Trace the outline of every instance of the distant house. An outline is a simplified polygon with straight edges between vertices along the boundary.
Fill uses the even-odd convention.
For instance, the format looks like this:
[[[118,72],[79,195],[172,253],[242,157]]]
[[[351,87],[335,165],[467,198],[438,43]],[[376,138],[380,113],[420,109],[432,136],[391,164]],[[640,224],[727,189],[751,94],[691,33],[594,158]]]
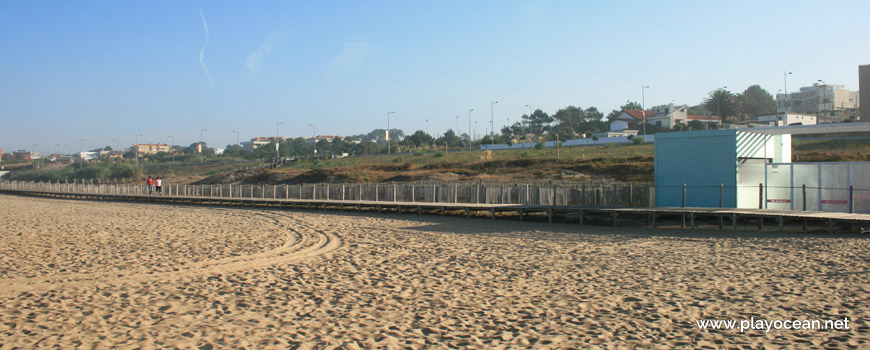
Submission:
[[[169,145],[165,144],[132,144],[132,149],[137,153],[137,157],[141,157],[147,154],[155,154],[159,152],[169,152],[171,149]]]
[[[250,141],[241,142],[242,147],[247,150],[254,150],[260,147],[268,145],[275,141],[275,137],[255,137],[250,139]],[[282,144],[286,142],[291,141],[291,138],[284,137],[280,137],[279,139]]]
[[[83,160],[90,160],[99,159],[100,155],[100,152],[81,152],[79,153],[79,157]]]
[[[671,104],[644,111],[638,110],[624,109],[610,121],[610,131],[619,131],[629,129],[641,129],[644,118],[648,124],[670,128],[674,128],[677,125],[686,125],[692,121],[699,121],[708,124],[718,124],[721,119],[717,116],[706,116],[688,115],[688,106]]]
[[[651,110],[644,111],[640,110],[628,109],[623,109],[620,113],[610,120],[610,131],[620,131],[628,129],[632,129],[636,130],[645,117],[650,117],[655,113]]]

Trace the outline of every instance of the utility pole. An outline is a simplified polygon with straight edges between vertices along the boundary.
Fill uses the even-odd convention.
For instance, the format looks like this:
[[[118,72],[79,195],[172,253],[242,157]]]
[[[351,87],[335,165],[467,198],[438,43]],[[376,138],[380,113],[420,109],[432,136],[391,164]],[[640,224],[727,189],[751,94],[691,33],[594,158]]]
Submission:
[[[173,145],[175,144],[175,140],[174,136],[170,135],[166,136],[172,140],[170,145],[169,146],[169,150],[171,154],[171,162],[174,166],[174,154]]]
[[[203,132],[208,130],[206,129],[201,129],[200,134],[201,132],[201,136],[199,146],[198,148],[200,156],[201,164],[203,163],[203,157],[202,153],[203,143]]]
[[[473,108],[468,110],[468,121],[469,125],[468,126],[468,135],[469,135],[468,139],[469,147],[469,151],[473,150],[471,149],[473,141],[472,136],[473,138],[473,136],[471,124],[471,113],[474,109]]]
[[[239,132],[234,130],[232,132],[236,134],[237,142],[237,157],[240,156],[240,148],[241,148],[239,140]]]
[[[280,142],[279,131],[279,126],[283,124],[283,122],[277,122],[276,127],[276,136],[275,141],[276,155],[276,159],[279,158],[280,158],[279,146]]]
[[[493,152],[494,150],[494,104],[498,104],[498,101],[491,101],[491,126],[490,130],[491,136],[491,145]]]
[[[134,149],[134,153],[137,165],[138,167],[139,159],[139,149],[140,149],[138,141],[138,137],[143,135],[141,134],[136,134],[135,141]]]
[[[642,85],[642,117],[644,140],[646,137],[646,131],[645,106],[645,97],[644,90],[650,86],[646,85]]]
[[[80,142],[80,155],[79,153],[80,159],[80,169],[84,168],[83,167],[83,142],[88,141],[85,139],[81,139]]]
[[[385,135],[386,140],[388,148],[388,156],[391,152],[390,147],[390,138],[389,140],[390,132],[390,115],[396,113],[393,111],[389,111],[391,112],[387,112],[388,127],[387,128]]]

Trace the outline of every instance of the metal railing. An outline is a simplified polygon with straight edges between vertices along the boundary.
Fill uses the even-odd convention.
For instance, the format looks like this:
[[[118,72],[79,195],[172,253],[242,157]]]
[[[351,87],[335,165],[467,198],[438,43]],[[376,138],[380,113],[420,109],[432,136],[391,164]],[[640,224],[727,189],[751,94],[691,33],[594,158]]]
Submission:
[[[512,204],[542,206],[617,207],[652,207],[655,192],[653,187],[647,184],[606,183],[546,184],[521,183],[503,184],[477,183],[390,183],[334,184],[327,183],[287,185],[189,185],[165,184],[160,195],[153,188],[150,194],[146,185],[118,184],[105,184],[82,182],[39,182],[1,181],[0,189],[71,193],[137,195],[154,195],[188,197],[317,200],[450,203],[477,204]]]

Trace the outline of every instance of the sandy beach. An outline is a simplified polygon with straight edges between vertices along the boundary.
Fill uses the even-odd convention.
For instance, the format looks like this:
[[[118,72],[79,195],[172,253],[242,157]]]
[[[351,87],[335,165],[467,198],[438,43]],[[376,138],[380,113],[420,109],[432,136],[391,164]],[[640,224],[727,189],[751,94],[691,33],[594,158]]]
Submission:
[[[410,348],[414,349],[607,348],[870,348],[870,236],[772,233],[601,227],[432,216],[264,210],[41,199],[0,195],[0,348],[109,348],[132,349],[292,348],[307,349]],[[849,320],[849,330],[700,330],[696,321],[705,319],[742,320],[751,318],[769,320]]]

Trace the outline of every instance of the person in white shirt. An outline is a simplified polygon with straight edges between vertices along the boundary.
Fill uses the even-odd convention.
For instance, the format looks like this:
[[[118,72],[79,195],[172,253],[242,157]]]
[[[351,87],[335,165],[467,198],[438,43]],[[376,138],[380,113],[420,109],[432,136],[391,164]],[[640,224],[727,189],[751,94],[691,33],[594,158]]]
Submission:
[[[158,194],[162,194],[162,180],[160,176],[158,176],[155,182],[155,187],[157,195]]]

